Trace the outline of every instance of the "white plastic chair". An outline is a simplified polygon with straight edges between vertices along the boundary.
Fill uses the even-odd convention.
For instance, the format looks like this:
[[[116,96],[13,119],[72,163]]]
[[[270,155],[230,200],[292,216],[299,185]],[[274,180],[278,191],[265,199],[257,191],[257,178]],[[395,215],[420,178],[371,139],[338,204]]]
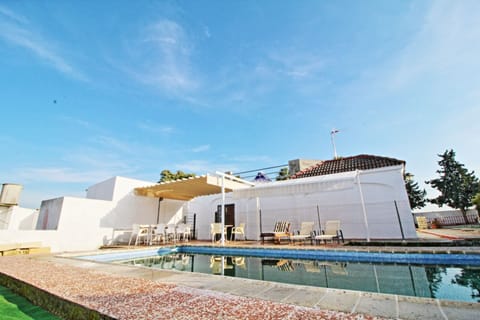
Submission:
[[[135,237],[135,245],[138,245],[139,241],[143,238],[145,243],[146,241],[147,243],[149,236],[148,228],[144,227],[141,225],[137,224],[133,224],[132,227],[132,232],[129,241],[129,245],[131,245],[131,243],[134,237]]]
[[[176,240],[176,228],[175,224],[168,224],[165,229],[165,233],[166,241],[173,241],[175,238]]]
[[[152,231],[152,237],[151,241],[154,243],[160,243],[161,240],[164,244],[166,240],[165,235],[165,224],[161,223],[162,224],[157,224],[155,228]]]
[[[232,242],[234,235],[241,235],[242,235],[245,241],[245,223],[239,223],[241,224],[237,227],[233,227],[231,231],[230,239]],[[237,240],[236,237],[237,236],[235,236],[235,240]]]
[[[222,232],[223,232],[225,238],[226,236],[225,228],[224,227],[222,231],[222,227],[222,224],[220,223],[211,223],[211,227],[210,231],[212,240],[213,243],[215,240],[215,238],[217,234],[222,235]]]
[[[178,241],[182,240],[186,242],[189,240],[190,236],[190,226],[186,224],[182,223],[178,225],[176,231],[177,239]]]

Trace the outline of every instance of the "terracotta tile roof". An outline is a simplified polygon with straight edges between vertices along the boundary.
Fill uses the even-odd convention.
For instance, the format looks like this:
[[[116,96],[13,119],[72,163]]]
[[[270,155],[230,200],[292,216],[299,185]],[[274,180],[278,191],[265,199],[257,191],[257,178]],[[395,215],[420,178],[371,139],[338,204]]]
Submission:
[[[345,157],[337,159],[322,161],[313,166],[298,172],[291,177],[292,179],[323,175],[333,174],[358,170],[365,170],[398,165],[405,165],[405,161],[392,158],[370,155],[363,155],[356,155],[358,156]]]

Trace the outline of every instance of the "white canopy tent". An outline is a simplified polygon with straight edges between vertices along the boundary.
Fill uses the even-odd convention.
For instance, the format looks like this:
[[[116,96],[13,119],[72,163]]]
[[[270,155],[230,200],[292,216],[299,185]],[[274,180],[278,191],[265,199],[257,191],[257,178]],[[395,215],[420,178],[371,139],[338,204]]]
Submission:
[[[258,202],[260,197],[282,197],[294,194],[309,194],[317,192],[334,191],[349,189],[353,188],[357,183],[361,201],[367,241],[370,241],[370,236],[369,232],[367,215],[364,200],[360,179],[361,170],[357,170],[331,175],[317,176],[299,179],[294,179],[286,181],[282,181],[262,184],[258,184],[253,188],[236,190],[233,194],[235,199],[256,197]]]

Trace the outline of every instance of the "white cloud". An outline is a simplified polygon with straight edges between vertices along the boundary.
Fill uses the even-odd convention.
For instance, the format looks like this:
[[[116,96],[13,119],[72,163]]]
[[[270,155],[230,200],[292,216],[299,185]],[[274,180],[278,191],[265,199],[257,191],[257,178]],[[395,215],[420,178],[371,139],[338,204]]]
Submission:
[[[196,153],[201,152],[208,151],[210,149],[210,145],[201,145],[199,146],[198,146],[192,149],[192,152]]]
[[[294,79],[299,79],[308,78],[316,76],[321,72],[325,65],[325,60],[323,57],[301,51],[293,50],[287,50],[283,52],[277,51],[268,55],[271,61],[276,64],[276,72],[285,75]]]
[[[3,7],[0,7],[0,13],[2,13],[4,17],[8,17],[10,19],[0,19],[0,38],[3,38],[6,42],[26,49],[42,61],[50,65],[58,71],[71,78],[82,81],[88,81],[88,79],[82,72],[77,69],[63,57],[59,54],[58,50],[54,49],[49,40],[44,38],[39,34],[35,32],[35,27],[28,24],[25,18],[17,15],[11,11]],[[13,22],[7,20],[14,20]]]
[[[94,142],[101,145],[106,147],[111,150],[115,150],[123,152],[130,152],[131,148],[129,144],[110,136],[101,135],[97,135],[97,136],[91,138]]]
[[[201,160],[192,160],[190,161],[176,164],[176,170],[181,170],[185,172],[192,172],[197,174],[198,175],[202,175],[208,172],[213,172],[217,170],[216,165],[213,164],[209,162]]]
[[[26,168],[22,168],[17,175],[20,181],[36,181],[48,183],[50,182],[61,183],[91,183],[100,179],[115,176],[110,172],[97,170],[89,171],[75,170],[70,168],[54,167],[37,168],[33,167],[28,167]]]
[[[84,128],[91,128],[92,126],[92,124],[88,121],[83,120],[81,119],[70,117],[71,116],[60,115],[58,118],[69,123],[74,124],[78,126],[80,126]]]
[[[140,38],[130,42],[131,65],[126,67],[126,70],[138,81],[157,88],[167,93],[179,95],[178,94],[192,91],[198,87],[198,83],[193,74],[190,61],[191,45],[187,35],[181,25],[171,20],[162,19],[150,25],[142,31]]]
[[[424,81],[430,78],[438,78],[448,81],[453,81],[452,77],[460,79],[466,76],[478,78],[479,67],[477,62],[480,55],[480,30],[477,26],[480,19],[480,2],[458,1],[435,1],[427,13],[420,29],[410,40],[403,49],[398,52],[387,61],[380,73],[376,69],[379,83],[384,83],[386,88],[390,90],[400,90],[413,85],[418,81]]]
[[[24,17],[20,15],[15,13],[9,9],[3,6],[0,6],[0,15],[3,15],[8,18],[16,21],[17,22],[25,24],[28,23],[28,20]]]
[[[169,134],[175,131],[174,127],[164,125],[154,124],[150,122],[142,122],[137,125],[141,130],[152,133],[165,134]]]
[[[272,161],[270,157],[268,156],[263,155],[251,156],[239,156],[235,155],[237,156],[228,157],[232,162],[249,163],[251,162],[256,163],[271,163]]]
[[[208,27],[206,26],[204,26],[204,34],[206,38],[210,38],[211,37],[211,33]]]

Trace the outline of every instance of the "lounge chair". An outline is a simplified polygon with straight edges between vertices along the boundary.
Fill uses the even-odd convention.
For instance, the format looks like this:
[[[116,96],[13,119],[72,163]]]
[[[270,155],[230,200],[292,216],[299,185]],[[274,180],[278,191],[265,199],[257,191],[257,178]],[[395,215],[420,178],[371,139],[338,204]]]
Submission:
[[[328,267],[331,272],[335,274],[342,275],[348,275],[347,267],[347,263],[343,262],[322,261],[315,261],[314,264],[316,264],[318,269],[322,268],[326,269]]]
[[[290,236],[290,222],[284,221],[282,222],[281,222],[276,232],[274,229],[274,242],[280,244],[282,239],[287,238],[287,240]]]
[[[300,230],[298,234],[291,235],[290,238],[291,243],[294,244],[296,240],[297,241],[301,241],[310,240],[311,244],[312,242],[312,235],[314,227],[314,222],[302,222],[301,225]]]
[[[316,235],[314,239],[317,243],[323,240],[325,244],[328,240],[334,241],[332,240],[336,240],[339,244],[341,239],[343,244],[344,241],[343,233],[340,227],[340,220],[330,220],[325,222],[325,228],[320,235]]]
[[[237,227],[233,227],[231,231],[230,240],[232,241],[235,235],[242,235],[245,241],[245,223],[239,223],[241,224]],[[236,240],[236,236],[235,236],[235,240]]]
[[[276,268],[281,271],[288,272],[294,271],[295,269],[295,268],[291,260],[281,259],[283,260],[278,261],[276,265]]]
[[[260,236],[262,240],[262,245],[264,242],[266,237],[270,237],[274,239],[274,241],[279,241],[282,239],[280,238],[288,237],[290,236],[289,231],[290,226],[290,222],[286,221],[277,221],[275,224],[273,232],[265,233],[261,233]]]

